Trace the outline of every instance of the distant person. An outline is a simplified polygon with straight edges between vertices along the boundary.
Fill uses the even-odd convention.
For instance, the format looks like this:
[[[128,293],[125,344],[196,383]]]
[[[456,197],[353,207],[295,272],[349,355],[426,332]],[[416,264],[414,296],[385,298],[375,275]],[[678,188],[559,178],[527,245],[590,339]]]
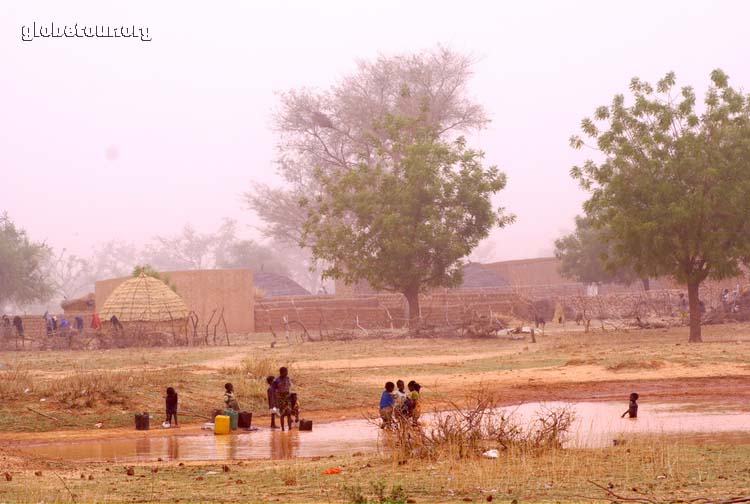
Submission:
[[[116,315],[112,315],[111,319],[110,317],[110,321],[112,328],[116,331],[123,331],[123,326]]]
[[[237,411],[240,411],[240,407],[236,398],[234,390],[232,383],[226,383],[225,386],[224,403],[227,408]]]
[[[274,388],[276,393],[277,405],[281,421],[281,427],[284,431],[284,423],[283,421],[284,417],[288,417],[290,408],[289,399],[292,384],[286,367],[281,367],[279,370],[279,376],[274,381]]]
[[[101,329],[101,322],[98,313],[93,313],[91,319],[90,324],[90,328],[96,330]]]
[[[65,316],[61,316],[59,323],[59,327],[61,331],[66,332],[68,331],[70,327],[69,322]]]
[[[52,330],[53,332],[58,330],[58,320],[56,316],[54,314],[51,318]]]
[[[178,395],[173,387],[168,387],[166,390],[165,405],[166,413],[165,426],[171,426],[178,427],[177,411],[178,407]],[[174,419],[174,423],[172,423],[172,419]]]
[[[688,311],[688,304],[683,292],[682,294],[680,292],[678,302],[678,311],[681,321],[683,322],[687,319]]]
[[[278,428],[275,422],[276,415],[279,411],[278,408],[276,395],[276,391],[274,387],[274,376],[269,376],[265,379],[268,385],[267,391],[268,407],[271,414],[271,424],[270,428],[274,429]]]
[[[16,331],[17,336],[22,339],[24,338],[24,330],[23,319],[19,316],[17,315],[13,317],[13,319],[12,324]]]
[[[627,415],[629,415],[629,418],[637,418],[638,411],[638,407],[637,400],[639,399],[639,395],[636,393],[631,393],[629,399],[629,406],[628,410],[624,412],[621,416],[622,419]]]
[[[84,328],[84,320],[82,316],[78,315],[74,317],[74,328],[80,333],[82,333]]]
[[[389,381],[385,383],[384,390],[382,391],[379,406],[379,412],[382,420],[381,429],[385,429],[386,427],[390,427],[393,419],[393,414],[395,398],[394,391],[395,387],[394,383]]]

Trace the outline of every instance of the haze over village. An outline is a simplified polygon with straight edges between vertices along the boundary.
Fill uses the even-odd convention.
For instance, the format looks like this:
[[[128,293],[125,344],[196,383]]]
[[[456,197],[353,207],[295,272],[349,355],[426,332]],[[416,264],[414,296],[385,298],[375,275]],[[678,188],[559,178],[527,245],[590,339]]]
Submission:
[[[99,2],[5,2],[0,5],[0,446],[0,502],[324,502],[396,504],[431,502],[692,502],[726,504],[750,501],[750,244],[750,67],[747,62],[749,3],[737,1],[399,2]]]

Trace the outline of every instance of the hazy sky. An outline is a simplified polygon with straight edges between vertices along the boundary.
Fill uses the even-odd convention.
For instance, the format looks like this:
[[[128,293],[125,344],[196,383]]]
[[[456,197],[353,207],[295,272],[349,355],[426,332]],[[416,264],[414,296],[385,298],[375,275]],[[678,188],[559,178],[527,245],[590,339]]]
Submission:
[[[580,119],[624,90],[634,74],[651,81],[674,69],[680,84],[694,84],[701,94],[712,68],[723,67],[735,85],[750,88],[749,37],[750,2],[595,2],[277,1],[262,2],[67,2],[4,1],[0,6],[0,207],[35,238],[84,256],[98,242],[116,238],[143,243],[155,235],[175,233],[188,221],[204,232],[217,229],[223,217],[237,218],[247,236],[257,235],[253,214],[244,209],[240,194],[255,180],[277,183],[273,163],[275,138],[270,126],[276,91],[301,86],[326,87],[354,68],[354,59],[431,48],[440,43],[478,57],[470,93],[488,109],[493,124],[472,141],[509,175],[508,187],[496,199],[519,217],[514,226],[492,233],[493,247],[482,247],[483,259],[511,259],[551,254],[553,239],[570,228],[585,196],[567,173],[585,155],[568,148],[568,137],[577,131]],[[152,39],[49,38],[21,41],[21,26],[35,23],[147,26]]]

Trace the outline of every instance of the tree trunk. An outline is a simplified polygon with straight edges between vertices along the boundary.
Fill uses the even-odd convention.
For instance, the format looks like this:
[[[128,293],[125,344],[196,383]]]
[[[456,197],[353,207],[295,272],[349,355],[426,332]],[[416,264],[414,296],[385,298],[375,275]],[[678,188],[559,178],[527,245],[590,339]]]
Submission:
[[[689,342],[702,342],[701,333],[701,315],[699,305],[699,290],[700,282],[690,282],[688,285],[688,296],[690,325],[690,331]]]
[[[645,278],[641,278],[641,280],[643,287],[645,291],[649,291],[650,289],[650,281],[648,277],[643,277]]]
[[[408,312],[409,330],[414,331],[418,329],[421,322],[419,312],[420,314],[419,299],[419,287],[414,288],[408,288],[403,293],[406,298],[408,305]]]

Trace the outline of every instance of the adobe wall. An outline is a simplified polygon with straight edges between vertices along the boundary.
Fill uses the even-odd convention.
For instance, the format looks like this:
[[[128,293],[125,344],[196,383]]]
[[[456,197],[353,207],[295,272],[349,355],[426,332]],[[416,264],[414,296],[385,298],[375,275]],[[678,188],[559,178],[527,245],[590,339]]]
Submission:
[[[579,312],[593,319],[626,319],[676,316],[680,293],[687,294],[685,289],[653,289],[649,291],[600,292],[599,296],[587,297],[582,284],[548,285],[466,290],[441,290],[420,296],[422,317],[428,324],[459,323],[467,313],[476,312],[481,315],[503,315],[530,322],[534,318],[534,303],[539,315],[549,322],[558,303],[563,307],[569,319]],[[322,330],[357,329],[357,324],[366,329],[383,329],[404,327],[407,316],[407,307],[404,297],[399,294],[378,294],[345,298],[338,296],[310,296],[263,299],[255,300],[255,332],[284,331],[284,316],[290,322],[300,322],[311,334]],[[724,285],[707,282],[701,287],[700,296],[708,309],[719,306],[719,295]],[[298,325],[292,324],[291,329],[300,330]]]
[[[214,321],[223,307],[228,331],[232,333],[246,333],[253,332],[255,327],[253,300],[254,296],[252,274],[250,269],[217,269],[213,270],[194,270],[167,272],[178,293],[185,301],[189,309],[198,314],[200,326],[206,324],[215,309],[217,311]],[[96,307],[100,308],[115,288],[131,276],[99,281],[95,284]]]
[[[284,318],[303,324],[308,331],[357,328],[357,323],[366,329],[400,328],[406,324],[408,310],[405,298],[399,294],[380,293],[375,295],[344,298],[337,296],[311,296],[264,299],[256,300],[255,309],[256,332],[284,330]],[[476,289],[472,290],[448,290],[436,291],[420,296],[422,318],[430,324],[458,323],[468,311],[474,311],[484,314],[500,314],[526,318],[532,316],[529,304],[512,291],[494,289]]]

